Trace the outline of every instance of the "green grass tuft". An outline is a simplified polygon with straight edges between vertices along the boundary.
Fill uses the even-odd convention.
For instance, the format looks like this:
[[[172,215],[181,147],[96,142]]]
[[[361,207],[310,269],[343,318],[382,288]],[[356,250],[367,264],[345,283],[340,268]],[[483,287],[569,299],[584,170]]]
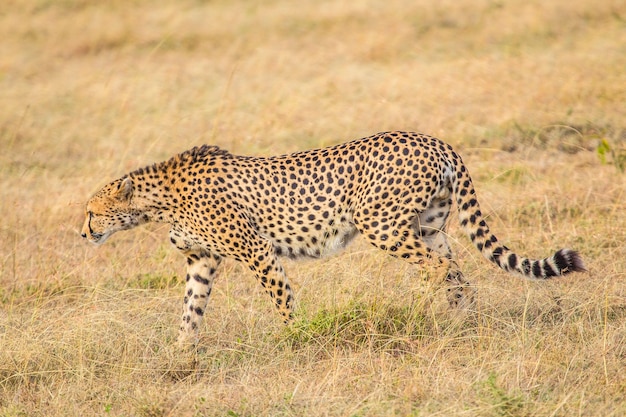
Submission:
[[[319,311],[309,318],[304,312],[298,315],[299,319],[287,328],[287,339],[296,347],[314,343],[348,349],[359,349],[366,345],[375,351],[396,351],[404,349],[408,349],[428,331],[427,323],[422,306],[394,302],[390,300],[386,302],[371,302],[362,300],[360,301],[350,301],[346,306],[339,306],[331,310],[327,309]]]

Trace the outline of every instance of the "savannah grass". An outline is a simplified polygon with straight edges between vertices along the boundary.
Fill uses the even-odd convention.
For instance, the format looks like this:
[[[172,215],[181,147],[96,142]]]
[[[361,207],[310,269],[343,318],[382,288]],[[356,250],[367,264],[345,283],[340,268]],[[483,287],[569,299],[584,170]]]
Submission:
[[[625,145],[626,59],[626,8],[618,2],[582,0],[530,1],[303,1],[152,1],[20,0],[4,3],[0,15],[0,328],[0,415],[7,416],[570,416],[624,416],[626,410],[626,177],[618,165]],[[536,283],[510,276],[484,261],[451,219],[450,235],[462,269],[479,293],[475,312],[451,314],[436,282],[424,282],[431,272],[395,260],[357,239],[346,251],[323,261],[284,262],[299,303],[295,323],[286,329],[249,271],[232,261],[222,263],[207,310],[198,351],[181,353],[175,344],[183,287],[184,259],[167,243],[167,230],[155,224],[117,235],[100,248],[86,245],[79,236],[85,199],[103,184],[132,170],[206,142],[240,154],[269,155],[329,145],[391,129],[417,130],[443,138],[460,151],[474,178],[480,202],[496,235],[519,253],[540,258],[563,246],[579,250],[590,272]]]

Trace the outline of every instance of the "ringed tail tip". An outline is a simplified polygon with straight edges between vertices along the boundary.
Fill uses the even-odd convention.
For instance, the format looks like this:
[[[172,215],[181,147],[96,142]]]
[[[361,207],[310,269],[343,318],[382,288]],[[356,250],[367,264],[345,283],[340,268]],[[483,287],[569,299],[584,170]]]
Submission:
[[[574,272],[586,272],[587,270],[585,266],[583,261],[578,252],[568,249],[561,249],[555,253],[554,260],[560,272],[560,276]]]

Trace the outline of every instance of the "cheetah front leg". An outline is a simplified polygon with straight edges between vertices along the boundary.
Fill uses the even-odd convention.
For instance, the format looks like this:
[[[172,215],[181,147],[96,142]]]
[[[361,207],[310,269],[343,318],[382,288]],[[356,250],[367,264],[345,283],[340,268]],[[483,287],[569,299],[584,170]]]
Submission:
[[[276,256],[274,246],[270,241],[264,239],[260,239],[256,242],[250,242],[251,248],[250,255],[246,256],[244,260],[248,265],[265,291],[270,297],[282,318],[285,324],[289,324],[293,318],[293,306],[294,300],[293,293],[283,268]]]
[[[181,345],[190,344],[196,344],[198,340],[198,330],[204,314],[211,291],[213,282],[217,268],[221,261],[221,257],[210,253],[204,250],[186,251],[187,262],[186,284],[178,342]]]

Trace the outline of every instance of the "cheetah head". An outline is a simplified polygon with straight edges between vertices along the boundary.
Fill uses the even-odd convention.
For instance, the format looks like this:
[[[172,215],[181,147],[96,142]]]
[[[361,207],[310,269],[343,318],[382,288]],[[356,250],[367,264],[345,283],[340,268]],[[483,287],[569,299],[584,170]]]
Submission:
[[[145,219],[138,210],[135,209],[132,203],[133,189],[133,183],[130,177],[117,180],[105,186],[88,200],[85,210],[86,217],[82,229],[82,237],[95,244],[102,244],[114,233],[121,230],[127,230],[145,222]]]

